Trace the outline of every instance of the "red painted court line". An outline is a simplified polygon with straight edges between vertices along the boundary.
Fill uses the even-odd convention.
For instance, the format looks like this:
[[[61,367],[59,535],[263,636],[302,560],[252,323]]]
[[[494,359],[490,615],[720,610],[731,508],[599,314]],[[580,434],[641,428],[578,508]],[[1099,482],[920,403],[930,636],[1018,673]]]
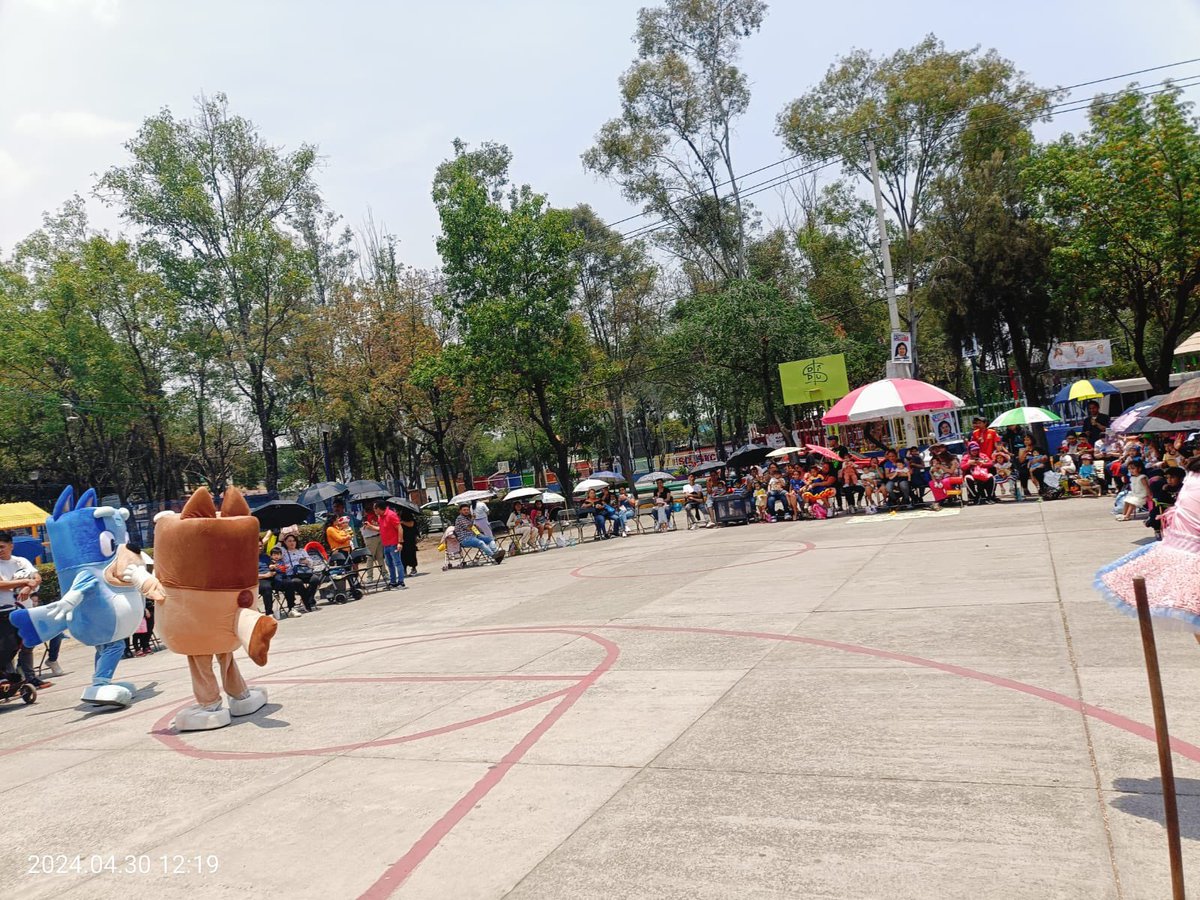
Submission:
[[[575,691],[580,683],[592,684],[598,676],[596,668],[587,673],[569,678],[574,685],[498,710],[421,732],[398,736],[322,747],[280,751],[226,751],[206,750],[192,746],[182,734],[169,730],[169,724],[178,711],[189,705],[190,700],[178,704],[163,715],[152,728],[151,735],[165,746],[190,758],[214,760],[254,760],[323,755],[402,744],[449,733],[493,721],[525,710]],[[421,642],[477,636],[501,636],[513,633],[526,634],[525,630],[498,629],[491,631],[477,631],[460,635],[446,634],[424,638]],[[602,638],[577,629],[563,628],[546,632],[587,638],[605,647],[616,646]],[[544,676],[530,672],[520,678],[514,673],[512,680],[531,681],[562,680],[561,676]],[[386,675],[377,680],[364,676],[345,679],[352,682],[393,681]],[[313,679],[312,683],[326,683],[340,681],[336,675],[328,679]],[[430,681],[458,680],[454,677],[429,676]],[[320,664],[324,660],[317,660],[294,668]],[[420,676],[399,676],[409,681]],[[465,676],[473,682],[478,676]]]
[[[388,897],[401,886],[450,832],[507,774],[539,740],[615,662],[619,655],[619,648],[612,642],[594,635],[583,635],[602,645],[607,652],[603,661],[584,679],[567,691],[567,695],[505,755],[499,764],[489,770],[447,813],[425,832],[403,857],[391,865],[377,881],[360,896],[360,900],[377,900]]]
[[[384,643],[385,645],[295,665],[280,670],[271,677],[305,668],[312,665],[352,658],[359,658],[366,653],[406,646],[453,639],[459,636],[484,635],[494,633],[486,631],[469,632],[444,632],[346,642],[307,648],[296,648],[279,652],[290,653]],[[100,720],[65,730],[9,748],[0,749],[0,758],[81,733],[118,721],[122,721],[135,715],[172,707],[172,715],[191,701],[171,700],[151,706],[136,704],[128,710],[106,714]],[[145,678],[153,673],[142,673],[141,678]],[[258,679],[250,678],[252,682],[258,683]],[[156,724],[151,730],[160,727]]]
[[[578,681],[588,673],[565,675],[513,674],[479,675],[430,675],[362,676],[336,676],[325,678],[274,678],[256,679],[255,684],[317,684],[340,683],[410,683],[469,682],[494,682]]]
[[[309,749],[278,751],[215,751],[196,748],[186,743],[181,734],[167,730],[169,724],[179,710],[188,705],[184,703],[169,711],[156,723],[152,735],[166,746],[190,758],[212,760],[262,760],[267,759],[325,755],[407,743],[452,732],[488,722],[517,713],[568,694],[573,688],[564,688],[500,710],[424,731],[392,738],[380,739]]]

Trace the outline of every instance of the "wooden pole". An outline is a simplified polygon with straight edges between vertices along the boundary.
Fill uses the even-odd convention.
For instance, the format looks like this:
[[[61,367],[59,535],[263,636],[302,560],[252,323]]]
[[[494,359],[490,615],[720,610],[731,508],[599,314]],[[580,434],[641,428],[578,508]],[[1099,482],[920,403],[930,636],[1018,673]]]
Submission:
[[[1160,769],[1165,822],[1168,840],[1173,900],[1185,900],[1184,879],[1176,790],[1167,719],[1155,639],[1144,578],[1135,578],[1133,582],[1153,712]]]

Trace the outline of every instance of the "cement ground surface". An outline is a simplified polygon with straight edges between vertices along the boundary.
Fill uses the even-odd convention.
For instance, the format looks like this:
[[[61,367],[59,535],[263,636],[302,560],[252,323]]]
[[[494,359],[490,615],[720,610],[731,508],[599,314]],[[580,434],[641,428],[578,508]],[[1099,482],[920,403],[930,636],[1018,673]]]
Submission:
[[[501,567],[445,572],[431,549],[411,587],[282,623],[265,670],[241,658],[242,672],[271,693],[266,709],[221,731],[178,735],[169,722],[190,695],[184,659],[167,652],[123,663],[118,675],[142,687],[128,711],[95,712],[75,700],[90,671],[88,650],[67,646],[64,676],[32,706],[0,705],[0,796],[10,828],[0,862],[0,897],[556,898],[1158,898],[1169,896],[1158,771],[1137,627],[1105,605],[1089,588],[1093,571],[1148,537],[1141,524],[1112,522],[1107,501],[1077,499],[966,510],[934,516],[886,516],[648,535],[511,559]],[[1195,692],[1200,649],[1188,634],[1162,629],[1159,636],[1180,788],[1188,876],[1200,888],[1200,709]]]

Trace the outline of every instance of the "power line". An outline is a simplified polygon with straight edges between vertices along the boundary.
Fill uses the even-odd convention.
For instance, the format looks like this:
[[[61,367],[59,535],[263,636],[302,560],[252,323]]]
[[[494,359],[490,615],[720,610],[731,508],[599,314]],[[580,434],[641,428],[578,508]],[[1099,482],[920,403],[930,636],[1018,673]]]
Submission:
[[[1050,89],[1051,93],[1071,92],[1081,88],[1168,69],[1176,68],[1200,62],[1200,56],[1171,63],[1131,71]],[[798,159],[807,154],[797,153],[725,180],[713,185],[714,191],[738,182],[743,179]],[[605,227],[611,228],[653,214],[647,210],[609,223],[605,223]],[[621,237],[641,236],[640,232],[666,222],[665,218],[635,229]],[[868,128],[848,137],[866,137],[872,129]],[[708,191],[690,193],[688,197],[694,199],[708,195]],[[1076,103],[1081,101],[1073,100],[1066,103]],[[963,110],[964,114],[971,110]],[[1089,103],[1095,98],[1089,98]],[[1169,83],[1164,81],[1157,84]]]
[[[1089,108],[1098,98],[1119,96],[1125,93],[1132,93],[1142,96],[1152,96],[1174,89],[1186,90],[1200,85],[1200,75],[1189,75],[1177,81],[1165,80],[1128,91],[1124,90],[1066,101],[1035,110],[1010,110],[979,120],[964,123],[956,129],[948,130],[944,138],[958,137],[968,129],[1013,117],[1033,120],[1067,114]],[[804,177],[845,160],[843,155],[834,155],[809,168],[784,174],[749,187],[739,194],[744,199]],[[658,221],[619,235],[619,239],[639,239],[670,227],[672,222],[664,217]],[[1114,76],[1089,83],[1112,80],[1126,76]],[[729,200],[734,194],[730,193],[719,199]],[[917,143],[919,139],[911,139],[907,144]],[[867,129],[858,134],[867,135]],[[1162,88],[1153,91],[1149,88]]]

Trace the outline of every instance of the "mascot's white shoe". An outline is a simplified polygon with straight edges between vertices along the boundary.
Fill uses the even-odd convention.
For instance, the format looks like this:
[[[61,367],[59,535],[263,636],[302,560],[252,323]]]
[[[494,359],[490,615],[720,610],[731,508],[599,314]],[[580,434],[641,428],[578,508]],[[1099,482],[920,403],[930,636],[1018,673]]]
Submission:
[[[219,699],[214,705],[206,706],[193,705],[177,713],[174,720],[174,725],[177,730],[182,731],[213,730],[221,728],[231,724],[230,710],[224,709]]]
[[[255,713],[267,703],[267,692],[263,689],[249,688],[245,696],[241,698],[230,698],[230,711],[233,716],[243,716]]]
[[[89,685],[80,696],[80,700],[97,706],[128,707],[132,702],[133,686],[121,683],[111,683],[102,685]]]

